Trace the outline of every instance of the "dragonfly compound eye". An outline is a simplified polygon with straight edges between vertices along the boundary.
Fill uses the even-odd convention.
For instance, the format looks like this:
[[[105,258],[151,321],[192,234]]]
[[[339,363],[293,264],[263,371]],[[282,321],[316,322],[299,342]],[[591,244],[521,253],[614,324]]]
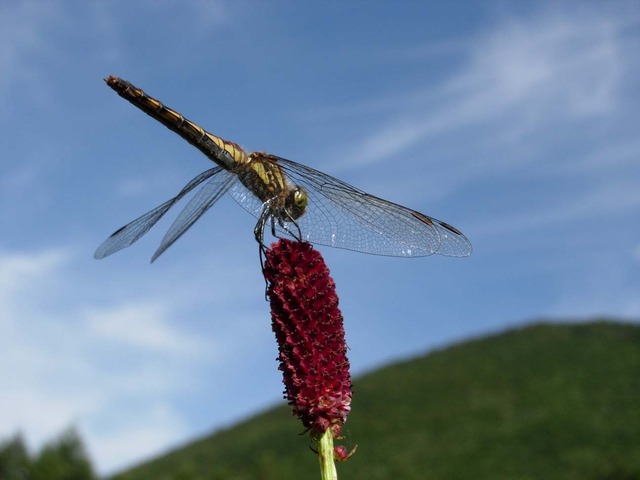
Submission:
[[[308,196],[306,191],[301,187],[295,186],[297,187],[292,188],[288,196],[287,203],[287,211],[291,218],[295,220],[302,216],[304,213],[308,204]]]

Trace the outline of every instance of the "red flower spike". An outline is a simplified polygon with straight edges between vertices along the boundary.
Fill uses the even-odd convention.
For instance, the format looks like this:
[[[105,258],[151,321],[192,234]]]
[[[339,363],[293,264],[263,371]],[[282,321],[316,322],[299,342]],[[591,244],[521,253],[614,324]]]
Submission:
[[[271,307],[272,325],[279,347],[279,369],[283,372],[284,394],[294,414],[301,419],[305,427],[316,433],[321,433],[334,425],[344,423],[350,410],[352,392],[342,316],[338,306],[338,297],[335,291],[335,284],[321,255],[308,243],[281,239],[265,252],[266,259],[263,270],[268,285],[267,292]]]

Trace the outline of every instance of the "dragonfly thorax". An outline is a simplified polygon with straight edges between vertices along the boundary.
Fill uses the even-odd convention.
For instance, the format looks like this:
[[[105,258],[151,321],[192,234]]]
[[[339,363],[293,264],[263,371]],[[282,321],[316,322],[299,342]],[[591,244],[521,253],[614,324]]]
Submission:
[[[242,164],[238,163],[234,171],[243,185],[256,197],[263,202],[269,213],[281,222],[295,221],[303,215],[309,203],[309,198],[305,189],[289,182],[284,171],[278,163],[278,157],[263,152],[253,152],[249,158],[249,162]]]

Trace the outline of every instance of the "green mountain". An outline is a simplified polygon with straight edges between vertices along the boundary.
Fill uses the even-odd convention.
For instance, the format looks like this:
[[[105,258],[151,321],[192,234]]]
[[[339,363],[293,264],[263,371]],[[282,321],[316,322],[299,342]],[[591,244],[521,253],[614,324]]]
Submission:
[[[392,365],[354,380],[353,410],[346,425],[347,441],[358,445],[357,454],[338,466],[338,477],[346,479],[578,479],[623,480],[640,479],[640,325],[599,321],[585,324],[538,324],[459,344],[421,357]],[[117,476],[113,480],[272,479],[319,479],[316,456],[309,448],[308,435],[301,435],[301,425],[283,405],[227,430],[222,430]]]

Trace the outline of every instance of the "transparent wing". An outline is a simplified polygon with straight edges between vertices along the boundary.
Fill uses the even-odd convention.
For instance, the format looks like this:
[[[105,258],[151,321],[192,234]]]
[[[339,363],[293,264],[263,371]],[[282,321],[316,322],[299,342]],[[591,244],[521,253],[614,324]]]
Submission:
[[[180,213],[163,238],[159,247],[154,254],[151,261],[155,261],[159,256],[177,240],[234,184],[238,180],[237,176],[225,170],[205,184],[189,202]]]
[[[407,257],[424,256],[435,254],[458,257],[470,255],[472,248],[469,240],[459,231],[446,223],[421,213],[371,195],[333,177],[306,166],[281,158],[275,157],[291,185],[298,185],[306,190],[309,200],[305,213],[296,221],[303,239],[312,243],[347,249],[372,254]],[[237,183],[230,191],[233,198],[258,219],[264,205],[242,185]],[[283,221],[282,226],[275,225],[279,233],[291,236],[290,232],[297,233],[297,229],[289,222]]]
[[[133,244],[150,230],[165,214],[172,206],[188,193],[204,181],[224,170],[220,167],[215,167],[200,174],[190,181],[176,196],[126,225],[117,230],[100,245],[94,254],[94,258],[101,259]]]

